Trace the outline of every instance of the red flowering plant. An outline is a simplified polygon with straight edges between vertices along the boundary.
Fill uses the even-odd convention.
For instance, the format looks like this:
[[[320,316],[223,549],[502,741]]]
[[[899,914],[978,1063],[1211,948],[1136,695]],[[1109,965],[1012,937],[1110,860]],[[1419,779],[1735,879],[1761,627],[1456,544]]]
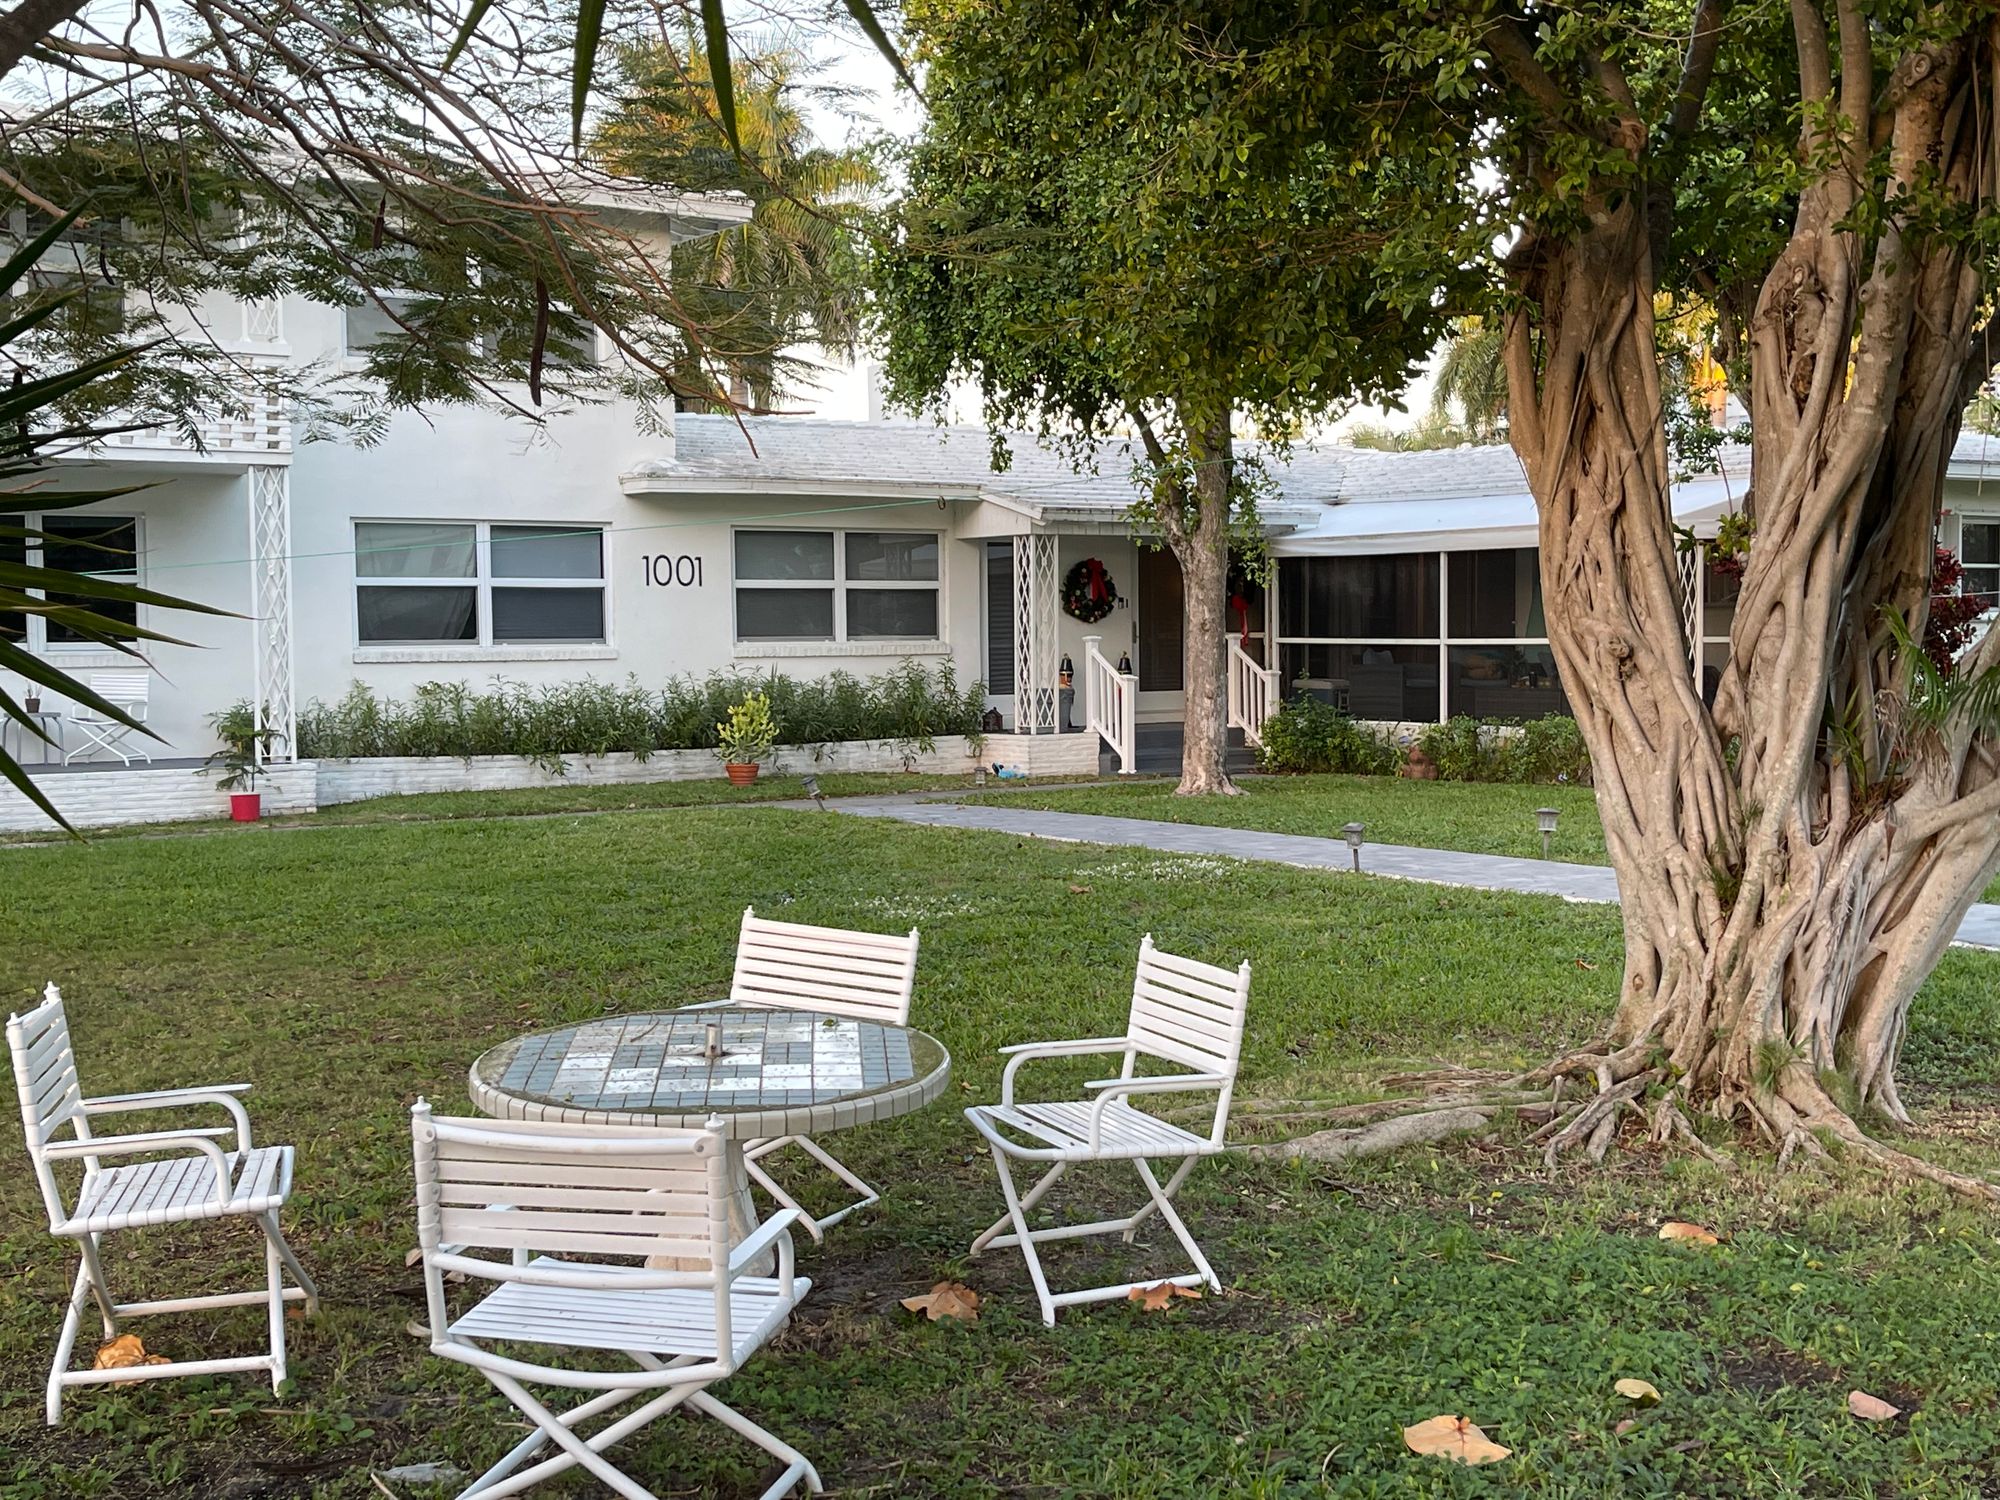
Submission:
[[[1977,623],[1990,605],[1988,597],[1962,591],[1964,572],[1962,563],[1950,549],[1938,545],[1935,552],[1930,605],[1922,645],[1926,654],[1941,672],[1949,673],[1958,657],[1972,641]]]

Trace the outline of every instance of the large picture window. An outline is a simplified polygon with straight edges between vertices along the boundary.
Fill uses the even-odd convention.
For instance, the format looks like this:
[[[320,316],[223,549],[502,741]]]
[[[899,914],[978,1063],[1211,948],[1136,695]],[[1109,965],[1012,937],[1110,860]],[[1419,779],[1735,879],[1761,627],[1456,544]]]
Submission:
[[[935,640],[939,632],[940,539],[934,532],[738,530],[733,541],[736,639],[748,642],[811,641]]]
[[[139,583],[139,522],[135,517],[73,512],[56,512],[20,518],[23,527],[44,533],[44,540],[35,547],[18,538],[0,541],[0,561],[90,574],[108,580],[134,584]],[[32,649],[87,647],[97,644],[60,618],[0,611],[0,637]],[[138,605],[37,590],[39,594],[54,604],[75,604],[118,622],[119,627],[111,632],[117,640],[137,639]]]
[[[1983,608],[1990,610],[2000,606],[2000,518],[1984,517],[1975,519],[1968,517],[1962,522],[1960,557],[1963,568],[1961,592],[1978,598]]]
[[[357,636],[362,646],[454,646],[591,645],[606,643],[604,534],[601,526],[467,522],[359,521],[355,527]]]

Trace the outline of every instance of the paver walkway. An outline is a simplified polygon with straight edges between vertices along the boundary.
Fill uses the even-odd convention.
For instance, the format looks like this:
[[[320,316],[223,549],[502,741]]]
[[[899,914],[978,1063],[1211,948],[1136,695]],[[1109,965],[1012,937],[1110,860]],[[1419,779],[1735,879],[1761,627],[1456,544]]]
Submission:
[[[1157,851],[1266,861],[1310,868],[1351,870],[1354,860],[1345,840],[1110,816],[916,800],[851,798],[828,803],[842,812],[930,826],[991,831],[1050,840],[1146,848]],[[1577,902],[1617,903],[1619,895],[1615,872],[1609,867],[1365,842],[1361,852],[1362,873],[1452,886],[1553,895]],[[1955,940],[1961,945],[2000,949],[2000,905],[1975,903],[1961,923]]]

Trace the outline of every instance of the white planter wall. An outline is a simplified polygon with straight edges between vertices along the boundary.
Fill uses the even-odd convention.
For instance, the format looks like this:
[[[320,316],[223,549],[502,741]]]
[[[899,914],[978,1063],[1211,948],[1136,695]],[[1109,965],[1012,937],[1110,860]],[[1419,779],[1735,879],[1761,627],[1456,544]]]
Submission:
[[[36,782],[75,827],[84,828],[228,818],[229,794],[215,790],[211,778],[185,767],[152,769],[138,768],[49,774]],[[258,786],[265,814],[308,812],[317,807],[317,773],[313,762],[290,764],[261,778]],[[0,785],[0,832],[59,832],[43,812],[11,785]]]

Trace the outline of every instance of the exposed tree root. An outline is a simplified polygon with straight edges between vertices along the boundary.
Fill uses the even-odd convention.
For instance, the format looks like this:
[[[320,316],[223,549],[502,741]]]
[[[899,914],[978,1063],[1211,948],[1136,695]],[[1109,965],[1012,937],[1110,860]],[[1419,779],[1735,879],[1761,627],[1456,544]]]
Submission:
[[[1431,1143],[1488,1126],[1495,1111],[1492,1107],[1458,1106],[1400,1115],[1357,1129],[1328,1129],[1281,1143],[1251,1146],[1246,1154],[1257,1160],[1283,1160],[1304,1159],[1323,1162],[1347,1160],[1391,1151],[1407,1146]]]

